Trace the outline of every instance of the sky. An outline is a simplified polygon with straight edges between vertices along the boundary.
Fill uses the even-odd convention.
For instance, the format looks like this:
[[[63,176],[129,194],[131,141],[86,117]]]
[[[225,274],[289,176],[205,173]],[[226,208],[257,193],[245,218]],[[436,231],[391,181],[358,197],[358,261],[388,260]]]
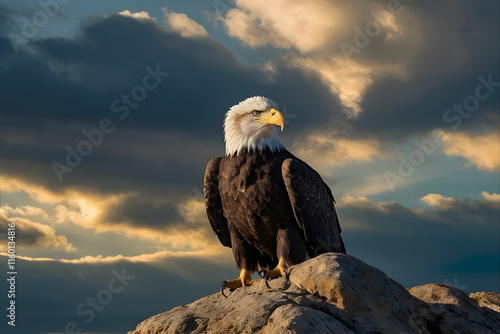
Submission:
[[[0,204],[0,329],[2,333],[126,333],[148,317],[218,291],[221,281],[238,277],[231,250],[221,245],[208,224],[202,197],[204,167],[211,158],[224,155],[222,124],[226,110],[249,96],[262,95],[274,100],[287,121],[280,138],[287,149],[316,169],[333,190],[347,252],[376,267],[407,288],[432,282],[451,284],[467,292],[500,291],[499,264],[500,155],[499,112],[499,1],[406,0],[364,1],[319,0],[314,2],[269,0],[153,1],[0,0]],[[14,281],[7,260],[13,251],[16,255]],[[9,325],[8,309],[14,300],[15,326]],[[15,249],[8,244],[14,232]]]

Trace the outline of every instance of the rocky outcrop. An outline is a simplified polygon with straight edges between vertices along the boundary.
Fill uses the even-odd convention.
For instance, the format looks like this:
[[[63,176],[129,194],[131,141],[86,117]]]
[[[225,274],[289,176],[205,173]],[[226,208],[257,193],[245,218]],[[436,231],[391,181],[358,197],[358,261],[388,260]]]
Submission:
[[[270,281],[271,290],[261,281],[252,286],[237,289],[226,299],[219,292],[200,299],[190,304],[178,307],[145,320],[128,334],[190,333],[367,333],[392,333],[396,334],[417,333],[483,333],[500,333],[500,294],[480,292],[469,296],[462,291],[445,284],[428,284],[408,289],[387,277],[383,272],[349,255],[327,253],[291,268],[289,280],[277,279]]]

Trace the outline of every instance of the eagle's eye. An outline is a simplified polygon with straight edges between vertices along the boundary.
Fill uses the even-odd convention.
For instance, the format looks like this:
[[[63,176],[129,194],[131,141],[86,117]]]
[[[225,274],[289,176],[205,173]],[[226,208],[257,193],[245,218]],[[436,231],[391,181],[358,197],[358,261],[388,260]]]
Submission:
[[[257,117],[262,112],[258,110],[253,110],[252,112],[253,116]]]

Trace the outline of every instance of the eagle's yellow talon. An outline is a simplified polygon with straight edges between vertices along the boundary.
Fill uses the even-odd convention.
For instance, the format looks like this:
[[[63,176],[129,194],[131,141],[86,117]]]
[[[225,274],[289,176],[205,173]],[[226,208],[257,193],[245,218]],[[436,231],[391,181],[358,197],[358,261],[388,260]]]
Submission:
[[[229,281],[224,280],[221,284],[221,290],[220,290],[222,295],[226,298],[227,298],[229,297],[225,295],[224,290],[225,289],[228,282]],[[233,290],[230,290],[231,294]]]
[[[269,284],[266,282],[270,279],[278,278],[279,277],[283,277],[287,279],[289,275],[286,267],[284,258],[280,258],[279,262],[276,268],[271,270],[265,271],[264,270],[264,274],[263,278],[265,279],[266,285],[270,288]]]
[[[221,285],[221,292],[223,296],[227,298],[227,297],[224,293],[224,289],[228,288],[231,292],[240,287],[244,286],[248,286],[252,285],[258,281],[259,280],[253,280],[252,281],[250,272],[242,268],[239,278],[233,280],[227,281],[223,281]]]
[[[285,268],[274,268],[276,269],[266,271],[265,276],[266,279],[272,279],[282,277],[284,278],[287,277],[287,273]]]

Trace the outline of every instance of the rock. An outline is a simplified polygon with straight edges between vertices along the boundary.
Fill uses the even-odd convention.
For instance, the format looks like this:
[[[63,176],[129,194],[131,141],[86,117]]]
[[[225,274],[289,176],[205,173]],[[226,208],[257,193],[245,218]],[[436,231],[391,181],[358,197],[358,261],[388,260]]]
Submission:
[[[432,333],[500,333],[500,313],[492,312],[488,309],[481,307],[474,299],[469,297],[465,292],[446,284],[427,284],[409,289],[409,293],[418,299],[414,312],[427,329]],[[491,293],[497,296],[498,301],[499,294]]]
[[[469,297],[475,300],[479,305],[480,306],[484,308],[484,307],[492,309],[493,311],[500,312],[500,295],[496,293],[490,292],[476,292],[478,293],[473,293],[469,295]]]
[[[191,333],[343,333],[393,333],[397,334],[418,333],[500,333],[500,294],[481,292],[469,295],[446,284],[428,284],[412,288],[408,290],[388,277],[381,271],[347,254],[327,253],[292,267],[289,280],[280,278],[270,281],[271,290],[261,281],[252,286],[237,289],[226,299],[219,292],[200,299],[190,304],[178,307],[145,320],[128,334]]]
[[[328,303],[332,304],[349,315],[358,315],[363,317],[363,326],[359,327],[360,323],[351,325],[355,330],[366,332],[379,330],[385,333],[397,333],[402,330],[409,330],[408,326],[400,325],[408,322],[411,315],[411,298],[406,289],[401,285],[387,277],[383,272],[351,256],[330,253],[303,263],[293,269],[290,275],[290,281],[296,285],[312,294],[326,299]]]

